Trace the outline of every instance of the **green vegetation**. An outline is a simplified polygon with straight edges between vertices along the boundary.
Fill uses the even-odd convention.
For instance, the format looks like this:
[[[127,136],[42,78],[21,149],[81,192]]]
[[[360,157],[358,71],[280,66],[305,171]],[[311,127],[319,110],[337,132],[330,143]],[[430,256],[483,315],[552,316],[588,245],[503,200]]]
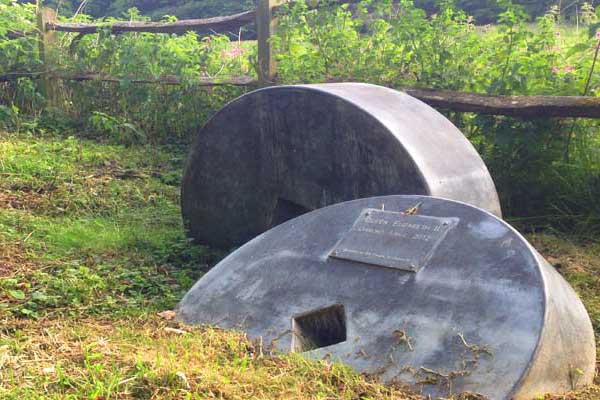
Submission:
[[[538,19],[534,26],[526,22],[526,14],[518,7],[508,4],[498,18],[498,24],[489,28],[477,28],[468,15],[449,6],[437,15],[429,17],[409,1],[401,1],[399,7],[388,1],[362,3],[356,11],[344,6],[336,6],[328,12],[310,10],[302,1],[282,12],[279,34],[275,42],[278,48],[280,79],[286,82],[365,81],[390,87],[415,86],[503,95],[599,95],[600,74],[593,70],[595,50],[600,44],[600,35],[595,14],[588,15],[588,25],[577,30],[559,23],[553,11]],[[525,120],[503,117],[448,113],[448,117],[463,131],[483,156],[497,184],[505,213],[523,228],[551,227],[587,235],[600,233],[596,198],[600,195],[598,181],[600,163],[597,131],[598,121],[537,119]]]
[[[278,49],[279,82],[365,81],[396,88],[407,85],[495,94],[600,95],[600,75],[593,60],[600,42],[598,17],[591,6],[582,10],[578,27],[560,23],[556,9],[551,9],[533,24],[528,22],[528,15],[518,6],[504,2],[496,26],[476,27],[472,18],[448,2],[437,3],[441,11],[429,16],[409,0],[399,2],[366,0],[356,5],[334,5],[326,3],[317,10],[310,10],[304,0],[282,9],[278,34],[272,41]],[[256,47],[255,42],[237,42],[224,35],[201,36],[196,33],[181,35],[124,34],[116,35],[103,31],[94,35],[58,34],[58,44],[50,56],[56,69],[74,74],[92,71],[122,79],[120,83],[62,81],[61,98],[51,107],[44,107],[44,99],[35,80],[23,79],[0,84],[0,127],[25,132],[69,132],[73,135],[87,135],[123,144],[158,143],[188,143],[210,115],[228,101],[251,89],[230,87],[202,88],[195,85],[202,78],[223,79],[238,75],[255,75]],[[529,120],[448,112],[448,117],[468,136],[486,161],[498,186],[505,212],[522,229],[556,229],[586,236],[600,234],[600,210],[596,200],[600,195],[600,158],[597,131],[598,121],[539,118]],[[16,71],[40,71],[40,64],[35,36],[6,41],[10,29],[33,30],[34,11],[31,6],[0,0],[0,75]],[[182,77],[181,86],[132,83],[134,79],[159,79],[173,76]],[[145,20],[136,9],[130,9],[127,20]],[[89,21],[90,16],[78,15],[76,21]]]
[[[184,237],[177,203],[183,149],[164,146],[116,146],[67,137],[62,138],[0,133],[0,335],[0,399],[197,399],[210,397],[240,399],[254,398],[283,399],[421,399],[398,387],[385,387],[342,366],[325,361],[309,362],[300,357],[271,355],[268,344],[250,343],[240,334],[206,327],[194,328],[173,322],[171,310],[183,294],[220,255],[201,247],[190,246]],[[600,248],[596,245],[576,245],[561,237],[535,234],[530,238],[582,295],[600,335]],[[570,399],[593,399],[600,395],[600,389],[595,387]],[[478,397],[461,396],[464,400]]]
[[[247,341],[242,335],[209,328],[192,328],[174,323],[169,312],[184,293],[218,256],[201,247],[191,247],[184,237],[178,205],[178,191],[183,153],[179,148],[102,145],[69,137],[60,139],[5,134],[0,135],[0,316],[0,399],[107,399],[116,398],[157,399],[222,397],[235,399],[258,398],[388,398],[409,399],[408,395],[396,388],[385,388],[353,373],[347,368],[325,362],[309,362],[299,357],[270,357],[269,348]]]
[[[181,170],[182,158],[164,149],[158,151],[146,147],[126,150],[122,147],[96,145],[69,138],[59,141],[16,141],[8,137],[0,142],[2,181],[0,185],[0,245],[12,249],[15,245],[18,252],[4,255],[15,262],[4,266],[4,272],[11,271],[11,278],[0,281],[0,287],[10,296],[0,301],[0,310],[16,316],[30,315],[38,318],[42,312],[70,313],[75,306],[95,315],[116,308],[125,312],[136,310],[142,303],[161,308],[172,305],[197,276],[190,272],[192,261],[195,269],[210,255],[206,249],[188,246],[182,230],[177,203],[179,177],[175,171]],[[43,264],[43,268],[27,267],[28,262]]]
[[[107,16],[120,17],[129,9],[134,7],[138,9],[145,15],[158,19],[165,15],[171,15],[181,18],[199,18],[222,15],[228,15],[253,8],[257,0],[205,0],[201,1],[183,0],[89,0],[84,2],[80,0],[45,0],[45,5],[57,9],[61,15],[71,15],[81,7],[81,12],[100,18]],[[466,11],[477,19],[478,24],[493,23],[501,9],[500,2],[493,0],[457,0],[455,4]],[[519,0],[514,3],[521,6],[533,17],[540,16],[557,3],[542,0]],[[576,19],[581,10],[585,9],[584,2],[563,2],[561,13],[564,18]],[[438,12],[441,8],[435,0],[416,0],[415,4],[420,8],[424,9],[430,14]]]
[[[114,35],[105,30],[93,35],[60,34],[50,58],[55,69],[73,74],[96,72],[122,79],[120,83],[61,81],[59,98],[48,107],[38,80],[22,78],[0,83],[0,399],[66,398],[292,398],[418,398],[397,387],[383,387],[338,365],[279,356],[235,333],[178,325],[169,312],[193,282],[222,256],[205,248],[191,246],[184,236],[179,211],[179,184],[187,146],[199,128],[216,109],[250,88],[202,88],[196,85],[201,78],[224,79],[234,75],[255,75],[256,43],[237,41],[228,36],[124,34]],[[495,94],[600,95],[600,75],[592,62],[600,41],[598,17],[591,6],[579,8],[579,26],[566,25],[554,7],[534,21],[517,5],[501,3],[495,26],[476,26],[474,20],[448,2],[435,3],[436,13],[430,14],[407,1],[365,1],[352,7],[325,4],[316,12],[301,0],[281,11],[279,33],[272,41],[278,49],[279,82],[365,81],[397,88],[408,85]],[[600,248],[592,241],[600,235],[600,147],[597,120],[529,120],[468,114],[446,113],[482,154],[497,184],[508,220],[531,233],[529,237],[580,293],[600,334]],[[14,31],[35,32],[35,6],[0,0],[0,77],[19,72],[43,73],[36,35],[14,39]],[[153,2],[111,2],[113,16],[134,5],[158,20],[175,4],[183,17],[190,17],[185,7],[209,7],[189,13],[226,14],[251,5],[238,2]],[[132,83],[133,79],[154,79],[180,76],[181,86]],[[91,0],[86,10],[100,18],[107,12],[107,4]],[[567,399],[597,399],[600,388],[596,387]],[[147,20],[137,9],[128,10],[127,20]],[[89,15],[79,14],[73,21],[93,21]]]

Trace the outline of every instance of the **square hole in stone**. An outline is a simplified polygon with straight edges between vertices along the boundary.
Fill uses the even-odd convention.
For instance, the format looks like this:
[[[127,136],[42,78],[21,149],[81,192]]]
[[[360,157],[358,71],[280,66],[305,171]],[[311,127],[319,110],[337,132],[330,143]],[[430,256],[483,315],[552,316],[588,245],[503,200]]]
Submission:
[[[334,305],[329,307],[323,308],[293,317],[292,322],[292,330],[293,334],[292,341],[292,350],[296,352],[304,352],[332,345],[346,341],[346,317],[345,310],[343,305]]]

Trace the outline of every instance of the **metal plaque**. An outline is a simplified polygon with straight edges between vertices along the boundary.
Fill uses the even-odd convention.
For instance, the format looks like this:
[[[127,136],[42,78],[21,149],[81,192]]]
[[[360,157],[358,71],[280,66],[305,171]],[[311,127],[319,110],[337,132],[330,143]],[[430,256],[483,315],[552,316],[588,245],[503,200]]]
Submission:
[[[371,209],[365,209],[351,228],[338,243],[330,255],[330,257],[406,271],[417,272],[424,267],[446,235],[458,222],[458,218],[443,218],[415,215]]]

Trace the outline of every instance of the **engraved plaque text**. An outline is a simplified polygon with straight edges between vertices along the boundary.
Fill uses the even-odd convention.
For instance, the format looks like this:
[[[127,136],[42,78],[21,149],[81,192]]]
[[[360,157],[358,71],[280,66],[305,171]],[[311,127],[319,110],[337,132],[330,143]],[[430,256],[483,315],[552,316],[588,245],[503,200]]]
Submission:
[[[444,218],[415,215],[408,215],[398,212],[392,212],[373,209],[365,209],[356,221],[350,231],[346,233],[331,253],[330,257],[412,272],[417,272],[426,264],[446,235],[458,222],[458,218]]]

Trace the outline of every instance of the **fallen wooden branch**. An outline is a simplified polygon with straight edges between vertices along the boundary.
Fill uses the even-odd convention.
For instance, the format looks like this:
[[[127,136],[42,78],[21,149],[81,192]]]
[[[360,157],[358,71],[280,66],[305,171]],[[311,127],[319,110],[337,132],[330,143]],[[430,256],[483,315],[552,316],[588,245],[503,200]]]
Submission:
[[[45,27],[49,30],[68,32],[73,32],[83,34],[92,34],[104,29],[110,30],[112,33],[133,32],[166,33],[181,34],[190,31],[210,31],[221,32],[231,30],[237,31],[240,28],[255,21],[255,10],[245,12],[229,16],[225,16],[203,19],[192,19],[173,22],[119,22],[95,24],[77,23],[48,22]]]
[[[495,96],[472,93],[449,91],[442,91],[411,87],[399,88],[410,95],[419,99],[433,107],[460,112],[471,112],[481,114],[514,116],[524,118],[569,117],[600,118],[600,97],[576,96]]]

